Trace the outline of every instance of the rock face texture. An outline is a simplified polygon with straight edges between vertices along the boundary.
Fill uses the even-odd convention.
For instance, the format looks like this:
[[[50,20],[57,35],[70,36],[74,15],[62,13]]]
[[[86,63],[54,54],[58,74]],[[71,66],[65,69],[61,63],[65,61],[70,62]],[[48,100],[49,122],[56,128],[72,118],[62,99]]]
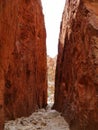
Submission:
[[[55,90],[56,90],[55,95],[55,101],[54,108],[59,111],[62,112],[65,117],[69,123],[71,128],[71,130],[97,130],[98,128],[98,1],[96,0],[93,1],[89,0],[67,0],[66,3],[63,14],[59,42],[58,54],[56,72],[56,78],[55,85],[56,83]]]
[[[24,116],[26,116],[30,114],[38,108],[45,107],[47,103],[47,82],[46,73],[47,69],[46,62],[46,45],[45,43],[46,35],[44,23],[44,19],[42,11],[41,1],[39,0],[18,0],[14,1],[12,0],[8,1],[4,0],[0,0],[0,130],[2,130],[3,121],[7,119],[13,119],[17,117]]]

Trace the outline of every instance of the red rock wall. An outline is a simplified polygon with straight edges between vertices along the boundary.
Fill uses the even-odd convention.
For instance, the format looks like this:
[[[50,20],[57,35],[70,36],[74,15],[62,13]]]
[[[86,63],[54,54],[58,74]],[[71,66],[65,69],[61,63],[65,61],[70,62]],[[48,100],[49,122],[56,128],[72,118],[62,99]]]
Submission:
[[[98,130],[98,2],[97,0],[93,1],[89,0],[67,0],[66,2],[66,6],[65,6],[62,20],[61,27],[59,42],[57,65],[56,71],[55,94],[55,101],[54,108],[63,113],[63,114],[69,123],[71,128],[71,130]]]
[[[2,120],[8,119],[13,119],[17,117],[24,116],[26,116],[30,114],[38,108],[45,107],[47,103],[47,87],[46,72],[47,68],[46,63],[46,45],[45,43],[46,35],[44,23],[44,18],[42,12],[41,0],[14,0],[16,1],[10,0],[11,1],[4,0],[0,0],[0,125],[1,125],[3,121]],[[4,118],[4,113],[5,115],[5,119]]]

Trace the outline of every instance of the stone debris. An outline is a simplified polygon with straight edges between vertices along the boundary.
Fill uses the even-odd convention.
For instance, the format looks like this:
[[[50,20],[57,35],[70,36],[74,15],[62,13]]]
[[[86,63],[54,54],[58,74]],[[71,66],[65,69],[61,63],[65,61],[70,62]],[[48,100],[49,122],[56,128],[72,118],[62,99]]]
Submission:
[[[5,126],[4,130],[69,130],[69,127],[67,123],[61,115],[60,113],[55,110],[51,110],[49,106],[48,106],[46,110],[45,109],[41,109],[35,112],[31,115],[29,117],[25,117],[19,118],[14,121],[14,120],[9,121],[5,123]]]

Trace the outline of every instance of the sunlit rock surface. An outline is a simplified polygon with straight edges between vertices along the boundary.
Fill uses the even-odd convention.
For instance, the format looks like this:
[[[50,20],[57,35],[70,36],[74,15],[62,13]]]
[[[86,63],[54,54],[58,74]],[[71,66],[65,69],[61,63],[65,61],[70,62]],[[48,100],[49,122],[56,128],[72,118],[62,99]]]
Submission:
[[[59,51],[57,61],[55,89],[56,89],[55,96],[55,101],[54,108],[59,111],[63,113],[64,116],[70,124],[71,130],[98,130],[98,1],[96,0],[93,1],[89,0],[67,0],[63,15],[61,26],[59,42]]]
[[[9,0],[11,1],[0,0],[0,130],[2,130],[2,127],[4,120],[9,119],[13,119],[17,117],[26,116],[27,116],[37,109],[37,108],[41,108],[46,106],[47,102],[47,83],[46,72],[47,68],[46,63],[46,43],[45,45],[46,34],[44,24],[44,18],[42,12],[41,0]],[[4,119],[4,115],[5,115],[5,119]]]

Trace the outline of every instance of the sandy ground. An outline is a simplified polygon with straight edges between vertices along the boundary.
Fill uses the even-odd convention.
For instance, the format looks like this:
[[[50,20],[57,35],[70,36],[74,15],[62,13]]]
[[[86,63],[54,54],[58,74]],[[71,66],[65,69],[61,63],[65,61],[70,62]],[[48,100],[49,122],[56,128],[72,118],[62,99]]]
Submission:
[[[25,117],[19,118],[14,121],[13,120],[11,121],[6,122],[5,125],[5,126],[4,130],[69,130],[69,127],[67,123],[61,115],[55,110],[51,110],[50,106],[49,105],[45,111],[45,109],[41,109],[35,112],[31,115],[29,117]]]

